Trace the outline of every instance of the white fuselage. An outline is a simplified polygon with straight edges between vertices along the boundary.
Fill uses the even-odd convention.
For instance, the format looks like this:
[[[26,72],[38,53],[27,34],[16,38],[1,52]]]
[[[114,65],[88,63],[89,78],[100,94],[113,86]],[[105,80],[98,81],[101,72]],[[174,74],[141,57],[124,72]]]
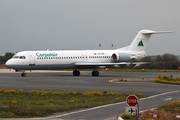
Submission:
[[[119,63],[132,61],[131,60],[132,57],[136,59],[137,59],[141,58],[145,56],[145,51],[129,53],[131,52],[129,50],[128,52],[124,51],[108,50],[70,50],[68,51],[25,51],[17,53],[16,55],[6,63],[6,66],[13,68],[16,70],[34,70],[53,69],[94,69],[110,67],[115,67]],[[121,53],[133,55],[133,56],[130,57],[130,60],[126,61],[113,61],[112,59],[112,55],[115,53]],[[97,65],[94,63],[99,63],[103,65]],[[78,63],[85,64],[83,65],[79,65]],[[108,64],[106,66],[106,63],[110,63]]]

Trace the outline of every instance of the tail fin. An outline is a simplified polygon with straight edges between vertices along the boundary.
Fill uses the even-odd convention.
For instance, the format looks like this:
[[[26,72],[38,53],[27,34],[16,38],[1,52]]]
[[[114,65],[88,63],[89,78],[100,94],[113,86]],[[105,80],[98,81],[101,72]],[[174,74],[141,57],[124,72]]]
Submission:
[[[169,31],[158,31],[146,30],[142,30],[138,32],[138,33],[130,45],[128,50],[131,51],[144,51],[149,40],[151,36],[151,34],[155,34],[166,33],[173,33]]]

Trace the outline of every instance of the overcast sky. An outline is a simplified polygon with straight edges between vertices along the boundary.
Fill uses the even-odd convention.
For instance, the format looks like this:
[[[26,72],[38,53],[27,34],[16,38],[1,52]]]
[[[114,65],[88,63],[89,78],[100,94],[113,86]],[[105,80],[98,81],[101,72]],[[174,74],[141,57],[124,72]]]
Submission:
[[[160,30],[175,31],[175,33],[159,34],[152,35],[146,49],[147,55],[161,55],[165,53],[171,53],[176,55],[180,55],[180,0],[0,0],[0,55],[3,55],[7,52],[11,52],[15,53],[19,51],[32,50],[48,50],[46,49],[55,50],[78,50],[87,49],[91,50],[96,49],[115,49],[129,45],[135,37],[135,32],[142,30],[140,29]],[[98,47],[100,43],[102,47]]]

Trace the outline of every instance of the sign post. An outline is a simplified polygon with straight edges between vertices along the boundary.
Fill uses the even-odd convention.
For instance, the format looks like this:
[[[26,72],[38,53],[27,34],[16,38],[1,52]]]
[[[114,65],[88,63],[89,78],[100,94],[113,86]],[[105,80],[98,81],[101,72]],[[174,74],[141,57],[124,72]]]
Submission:
[[[139,114],[139,110],[138,99],[135,95],[130,95],[126,98],[126,102],[129,107],[135,107],[137,104],[138,110],[136,112],[137,116],[136,117],[137,120],[139,115],[137,114]],[[131,113],[134,112],[133,109],[129,108],[132,110],[130,111]]]

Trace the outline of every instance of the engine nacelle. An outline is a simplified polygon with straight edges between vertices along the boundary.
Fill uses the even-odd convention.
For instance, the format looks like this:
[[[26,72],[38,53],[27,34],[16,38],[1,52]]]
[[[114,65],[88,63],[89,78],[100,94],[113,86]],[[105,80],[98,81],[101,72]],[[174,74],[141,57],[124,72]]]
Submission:
[[[112,61],[118,62],[122,62],[131,61],[132,59],[131,58],[131,54],[127,53],[113,53],[112,56]]]

